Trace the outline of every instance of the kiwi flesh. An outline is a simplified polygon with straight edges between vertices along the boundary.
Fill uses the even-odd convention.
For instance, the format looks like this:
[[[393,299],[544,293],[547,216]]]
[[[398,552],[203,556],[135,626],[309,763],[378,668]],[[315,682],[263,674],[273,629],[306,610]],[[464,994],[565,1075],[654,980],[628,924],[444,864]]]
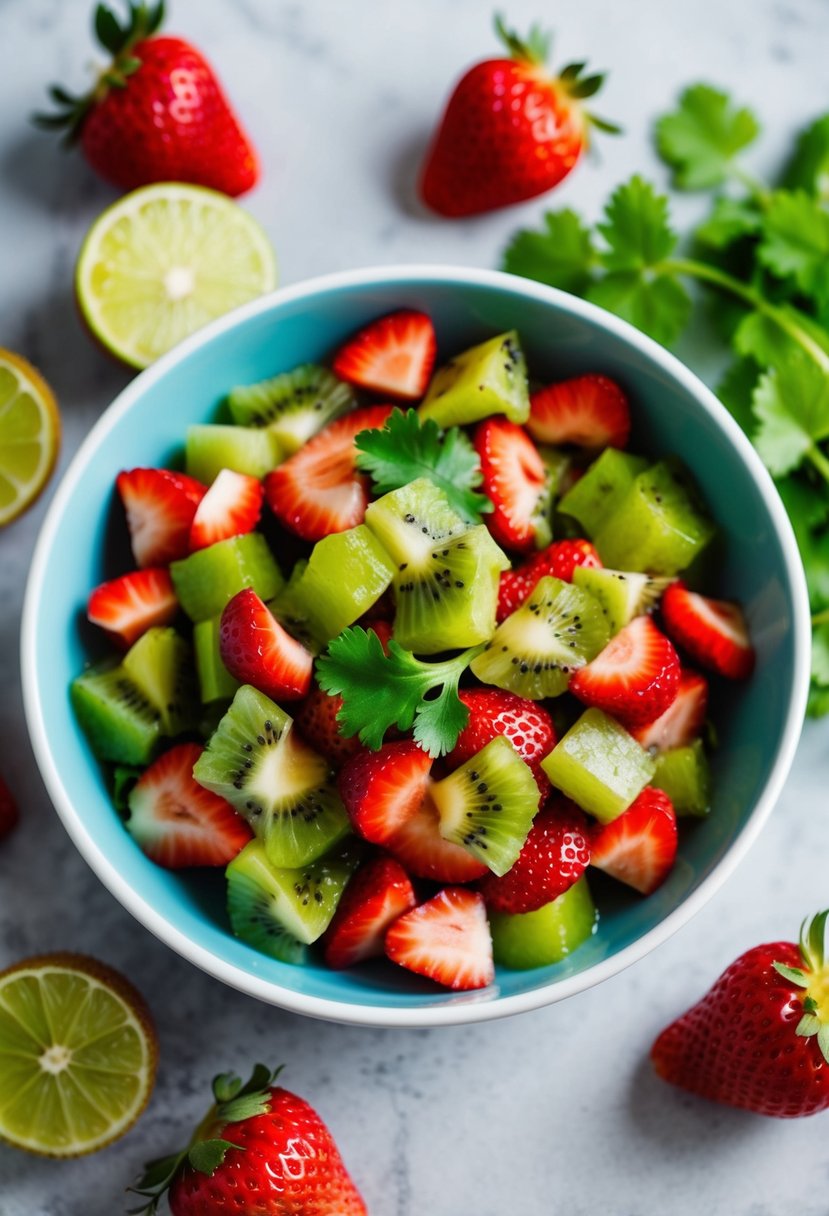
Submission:
[[[354,407],[356,402],[352,389],[326,368],[308,363],[264,381],[248,386],[239,386],[231,390],[226,403],[235,422],[244,427],[265,428],[277,441],[286,456],[293,454],[329,422]]]
[[[625,729],[610,716],[595,708],[589,708],[558,742],[552,752],[541,761],[541,766],[554,786],[603,823],[610,823],[626,810],[653,776],[655,767],[653,759]]]
[[[170,572],[177,596],[184,611],[195,623],[219,616],[228,601],[240,590],[250,586],[265,602],[274,597],[283,585],[284,580],[265,539],[260,533],[253,532],[224,540],[197,551],[185,558],[170,564]]]
[[[651,576],[640,572],[622,571],[608,568],[576,567],[573,574],[573,583],[591,594],[604,610],[612,637],[637,616],[647,613],[656,606],[665,590],[672,580],[668,578]]]
[[[279,464],[284,455],[275,436],[269,432],[254,431],[240,426],[217,424],[195,424],[188,427],[186,435],[185,460],[187,473],[207,485],[211,484],[222,469],[226,468],[261,479]]]
[[[431,418],[442,427],[472,423],[494,414],[502,414],[520,425],[528,419],[530,407],[526,362],[517,332],[513,330],[499,335],[458,355],[435,373],[419,411],[421,418]]]
[[[193,667],[193,653],[189,643],[171,627],[151,627],[133,645],[121,661],[129,677],[158,711],[162,733],[171,737],[196,728],[200,708]]]
[[[299,591],[304,573],[308,566],[308,559],[300,558],[295,563],[288,580],[272,600],[268,604],[269,609],[288,632],[314,655],[319,654],[324,647],[324,640],[319,638],[309,619],[305,602]]]
[[[522,848],[539,805],[539,791],[531,770],[504,736],[500,735],[448,776],[431,787],[430,793],[440,819],[440,832],[444,839],[464,848],[497,875],[503,875],[514,865]]]
[[[70,699],[77,720],[88,739],[93,751],[98,758],[124,765],[147,765],[152,758],[162,735],[159,711],[138,687],[120,665],[102,664],[89,669],[73,681],[70,687]]]
[[[315,544],[307,563],[292,591],[298,617],[307,623],[314,637],[324,644],[367,612],[389,587],[397,568],[385,549],[368,527],[362,524],[345,531],[329,535]]]
[[[193,647],[201,699],[204,704],[231,699],[241,684],[230,674],[221,659],[219,644],[220,617],[213,617],[195,624],[193,630]]]
[[[499,625],[487,647],[471,664],[472,673],[483,682],[498,686],[532,700],[555,697],[566,691],[571,674],[590,661],[603,649],[609,638],[609,626],[603,610],[589,592],[551,576],[541,578],[526,601]]]
[[[346,836],[350,829],[349,819],[333,783],[327,761],[307,746],[293,730],[293,720],[275,703],[250,685],[241,685],[195,766],[193,775],[200,784],[228,800],[248,822],[258,838],[262,839],[271,864],[291,868],[308,864]]]
[[[558,513],[572,518],[589,537],[594,537],[601,527],[612,516],[631,488],[636,477],[648,468],[647,458],[620,451],[614,448],[607,448],[587,469],[583,475],[561,499],[558,505]]]
[[[711,790],[710,771],[702,740],[698,739],[689,745],[670,749],[654,757],[655,771],[650,784],[660,789],[670,798],[677,816],[695,816],[702,817],[708,814],[711,808]]]
[[[507,914],[490,911],[489,916],[495,962],[508,968],[522,970],[560,963],[595,933],[598,921],[598,915],[585,876],[550,903],[530,913]]]

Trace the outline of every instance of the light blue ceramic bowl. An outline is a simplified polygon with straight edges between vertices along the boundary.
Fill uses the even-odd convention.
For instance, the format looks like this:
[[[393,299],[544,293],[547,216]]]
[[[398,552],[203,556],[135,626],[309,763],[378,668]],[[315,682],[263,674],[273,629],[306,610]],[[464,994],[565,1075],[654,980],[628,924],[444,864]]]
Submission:
[[[776,800],[793,758],[806,702],[809,644],[808,603],[793,533],[770,479],[745,437],[709,390],[671,355],[623,322],[575,298],[511,276],[457,268],[399,267],[359,271],[311,281],[255,302],[196,335],[135,380],[102,416],[77,455],[50,507],[35,554],[24,608],[22,666],[29,729],[41,771],[58,812],[82,854],[109,889],[148,929],[189,960],[241,991],[300,1013],[367,1025],[418,1026],[476,1021],[531,1009],[586,989],[646,954],[683,924],[723,882],[754,840]],[[294,967],[270,960],[232,937],[226,922],[221,881],[177,877],[148,861],[125,831],[110,803],[102,777],[70,710],[68,685],[87,659],[80,623],[89,589],[128,562],[105,564],[115,473],[124,466],[164,464],[176,455],[188,424],[209,420],[229,387],[269,376],[304,361],[324,359],[355,328],[381,314],[403,306],[423,309],[433,317],[444,357],[497,332],[517,327],[535,376],[551,378],[598,370],[618,379],[630,392],[635,423],[633,446],[657,454],[678,453],[693,471],[722,531],[713,591],[737,598],[746,606],[759,658],[752,681],[723,691],[713,709],[721,744],[713,759],[714,805],[710,817],[683,830],[679,861],[666,884],[649,899],[603,890],[602,917],[596,937],[561,965],[527,972],[500,971],[494,987],[477,994],[452,995],[382,963],[340,974],[318,966]]]

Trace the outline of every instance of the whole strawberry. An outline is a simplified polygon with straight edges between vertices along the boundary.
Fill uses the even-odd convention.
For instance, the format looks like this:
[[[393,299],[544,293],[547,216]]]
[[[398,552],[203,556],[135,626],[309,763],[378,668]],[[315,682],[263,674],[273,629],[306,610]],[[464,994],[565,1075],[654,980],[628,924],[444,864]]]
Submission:
[[[660,1034],[650,1053],[657,1072],[664,1079],[704,1097],[765,1115],[788,1118],[810,1115],[829,1108],[829,964],[825,959],[827,910],[803,925],[799,946],[787,941],[757,946],[738,958],[718,979],[706,997]]]
[[[184,1152],[149,1163],[133,1191],[148,1200],[137,1212],[155,1213],[165,1192],[174,1216],[366,1216],[366,1208],[343,1163],[330,1133],[308,1102],[273,1084],[278,1075],[259,1063],[245,1086],[234,1074],[221,1074],[213,1081],[214,1104]]]
[[[128,0],[128,18],[123,25],[107,7],[99,3],[95,15],[95,35],[112,58],[88,95],[78,97],[55,85],[49,93],[60,109],[56,113],[36,116],[35,121],[44,128],[66,128],[68,143],[79,142],[90,165],[104,179],[124,191],[157,181],[180,181],[210,187],[235,197],[247,191],[258,181],[257,155],[235,116],[210,65],[194,47],[180,38],[155,36],[164,18],[163,0],[150,7],[144,0]]]
[[[496,31],[512,57],[485,60],[470,68],[454,89],[426,159],[420,184],[421,199],[434,211],[451,218],[485,212],[540,195],[557,185],[573,168],[587,144],[591,125],[613,133],[617,128],[585,111],[582,103],[601,89],[603,75],[582,75],[585,64],[570,64],[555,78],[545,67],[551,39],[534,26],[524,42],[496,19]]]

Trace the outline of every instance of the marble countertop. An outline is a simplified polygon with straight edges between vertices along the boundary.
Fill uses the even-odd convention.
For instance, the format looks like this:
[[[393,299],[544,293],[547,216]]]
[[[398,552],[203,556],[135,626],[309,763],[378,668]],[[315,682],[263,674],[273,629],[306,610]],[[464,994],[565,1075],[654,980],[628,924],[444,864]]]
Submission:
[[[0,1147],[0,1216],[110,1216],[124,1210],[123,1189],[143,1160],[172,1150],[202,1111],[207,1079],[221,1067],[242,1070],[255,1058],[287,1063],[286,1082],[312,1101],[328,1121],[374,1216],[501,1216],[505,1213],[634,1216],[775,1216],[785,1209],[803,1216],[827,1216],[829,1187],[825,1119],[778,1124],[710,1106],[661,1085],[645,1058],[656,1031],[694,999],[743,947],[794,933],[803,915],[827,904],[825,771],[829,724],[807,726],[790,779],[769,826],[737,873],[689,925],[651,956],[602,986],[555,1007],[494,1024],[427,1031],[360,1030],[304,1020],[245,998],[201,974],[151,937],[108,894],[75,851],[48,802],[33,761],[22,714],[18,661],[19,608],[44,501],[0,537],[0,762],[22,806],[23,825],[0,852],[0,967],[30,953],[61,948],[88,951],[124,969],[152,1000],[162,1042],[159,1081],[149,1110],[130,1136],[94,1157],[69,1164],[41,1161]],[[265,181],[246,203],[273,235],[285,284],[325,271],[375,263],[433,260],[492,267],[513,227],[541,215],[541,201],[459,225],[428,218],[416,204],[411,181],[448,83],[464,64],[493,51],[488,5],[478,0],[304,0],[173,0],[170,28],[185,31],[212,56],[264,156]],[[600,110],[625,124],[625,138],[602,141],[596,162],[583,164],[553,199],[596,215],[610,187],[637,168],[665,181],[648,144],[650,122],[684,83],[701,78],[730,86],[764,116],[768,129],[753,161],[759,172],[775,169],[795,131],[824,105],[829,11],[824,0],[701,0],[693,4],[596,0],[559,8],[533,0],[510,0],[510,20],[523,30],[534,18],[559,24],[558,60],[582,57],[612,71]],[[92,422],[129,378],[86,339],[73,310],[70,270],[85,229],[112,196],[76,158],[64,155],[26,123],[48,79],[79,87],[90,56],[88,0],[0,0],[0,345],[22,351],[40,367],[59,394],[65,425],[62,470]],[[687,198],[677,214],[690,219],[702,204]]]

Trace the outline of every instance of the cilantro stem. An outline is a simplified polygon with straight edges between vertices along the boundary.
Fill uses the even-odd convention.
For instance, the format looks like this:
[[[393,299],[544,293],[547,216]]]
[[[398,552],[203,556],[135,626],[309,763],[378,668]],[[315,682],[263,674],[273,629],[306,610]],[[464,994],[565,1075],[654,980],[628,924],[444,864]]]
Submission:
[[[817,445],[812,443],[805,453],[806,457],[827,483],[829,483],[829,461]]]
[[[825,624],[829,623],[829,609],[825,609],[820,612],[816,613],[811,616],[811,623],[813,628]]]
[[[764,210],[768,208],[771,198],[771,192],[756,178],[737,164],[732,164],[730,168],[731,176],[744,187],[760,207]]]

